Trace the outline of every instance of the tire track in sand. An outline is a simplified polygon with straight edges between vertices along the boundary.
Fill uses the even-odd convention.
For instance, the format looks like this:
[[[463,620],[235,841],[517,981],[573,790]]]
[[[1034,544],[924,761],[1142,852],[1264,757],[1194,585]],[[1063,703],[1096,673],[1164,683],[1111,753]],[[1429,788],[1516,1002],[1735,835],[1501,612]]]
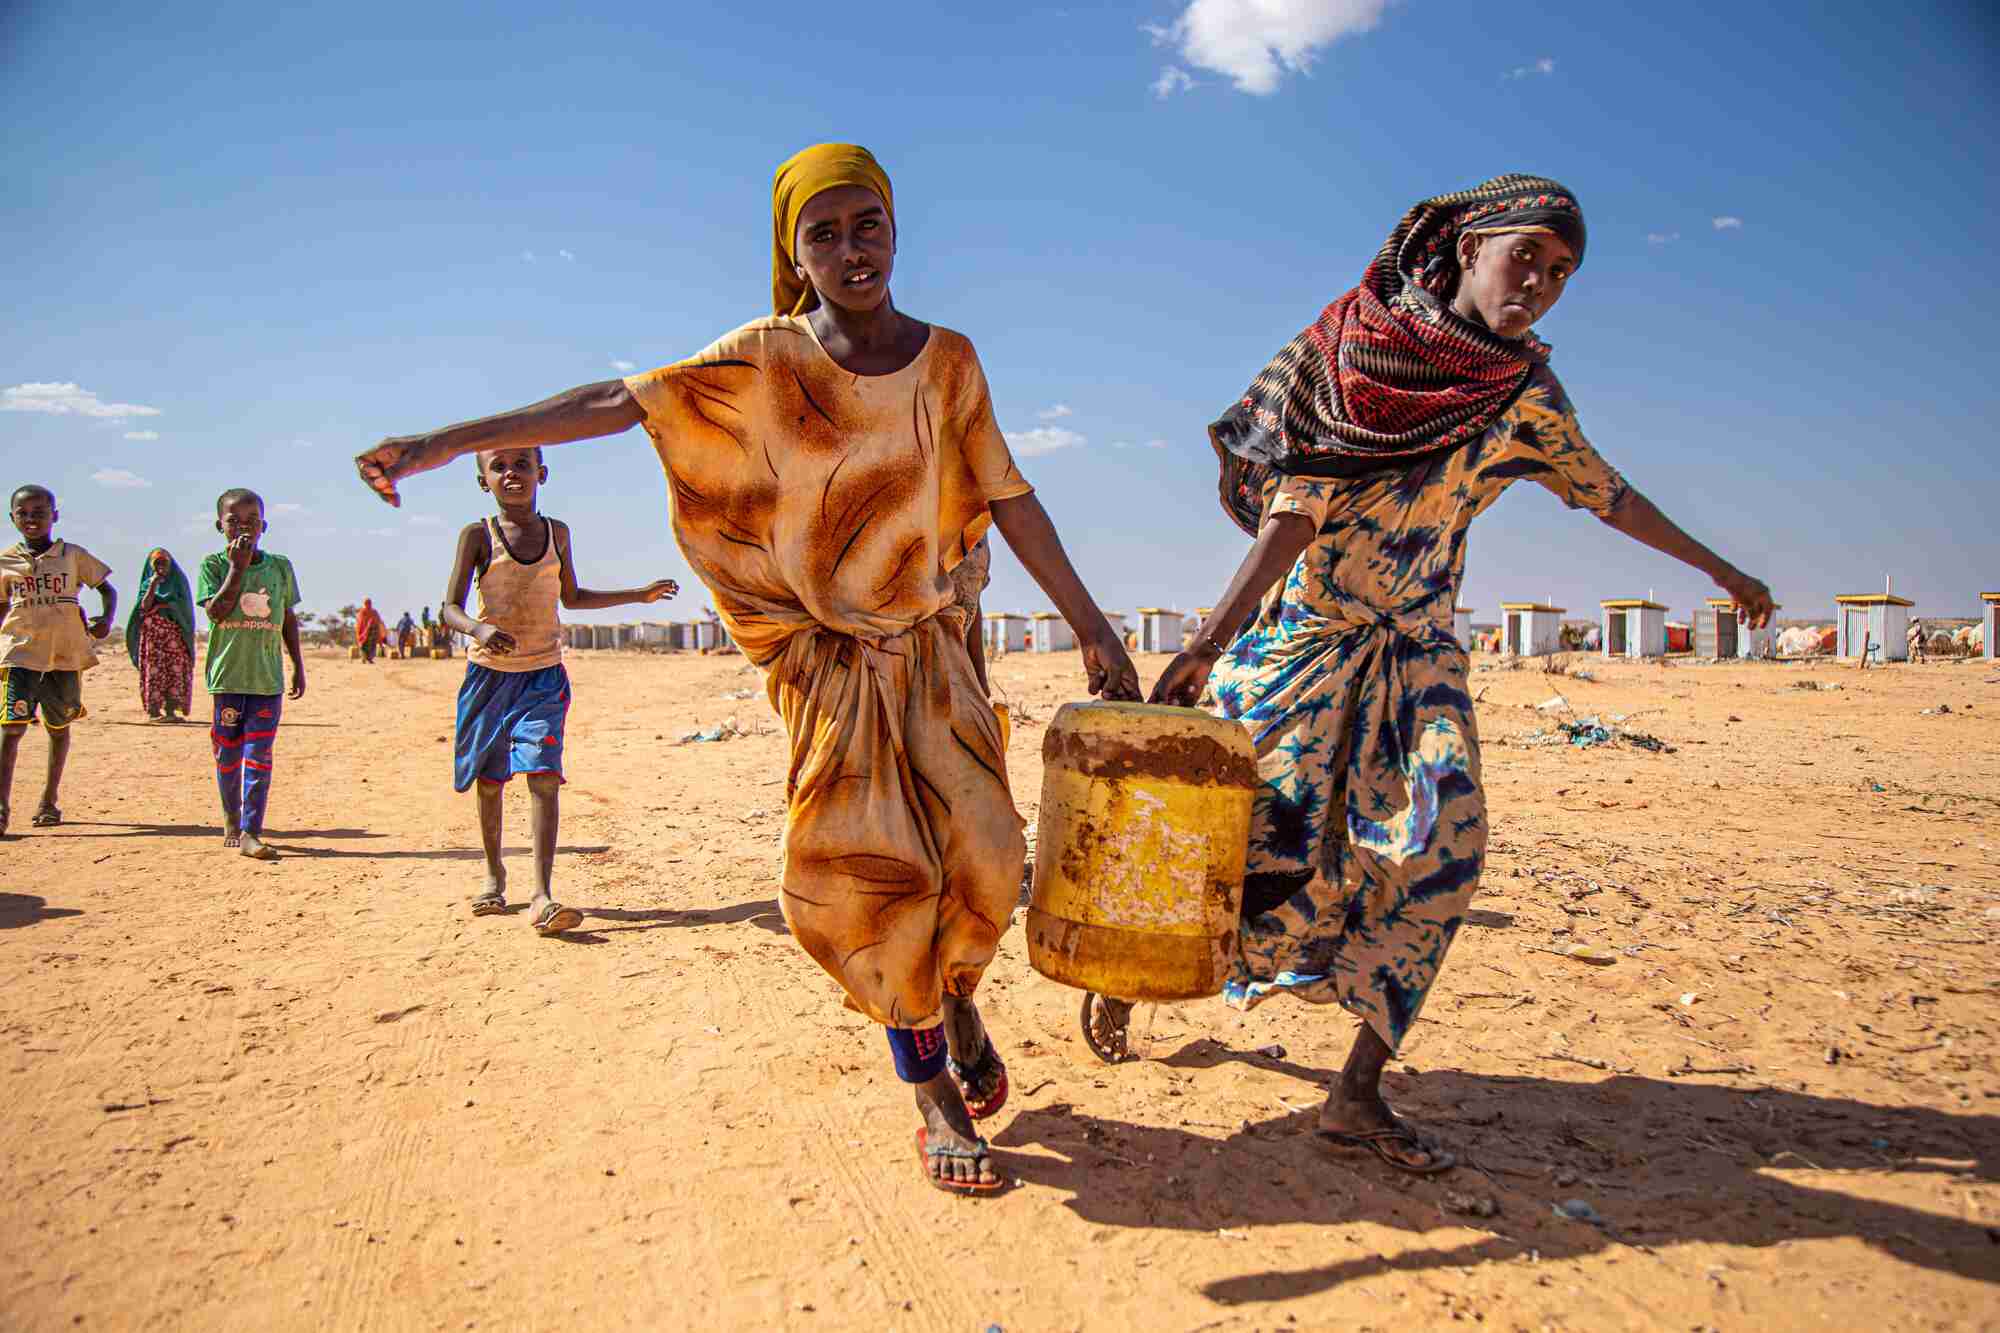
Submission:
[[[308,1238],[313,1249],[335,1249],[337,1269],[323,1286],[329,1297],[313,1318],[320,1326],[360,1330],[381,1326],[393,1275],[392,1256],[408,1255],[408,1246],[375,1243],[373,1236],[409,1222],[405,1198],[408,1181],[417,1180],[424,1191],[433,1175],[423,1167],[435,1148],[435,1136],[423,1120],[414,1120],[406,1113],[382,1113],[370,1118],[361,1139],[371,1147],[352,1159],[343,1151],[339,1169],[350,1177],[369,1181],[358,1210],[346,1208],[345,1224],[329,1238],[324,1233]],[[442,1067],[445,1022],[440,1014],[426,1014],[417,1023],[404,1019],[391,1023],[394,1033],[386,1048],[388,1060],[367,1059],[371,1082],[420,1082]]]
[[[843,1145],[861,1136],[861,1122],[852,1116],[837,1119],[821,1098],[792,1098],[779,1102],[791,1110],[805,1109],[814,1123],[791,1135],[818,1167],[820,1177],[837,1185],[867,1241],[868,1279],[892,1309],[900,1302],[908,1302],[908,1310],[896,1310],[896,1328],[923,1326],[942,1332],[982,1327],[969,1306],[954,1298],[955,1288],[938,1282],[939,1272],[932,1260],[928,1226],[907,1210],[896,1196],[885,1194]],[[739,1004],[755,1009],[765,1031],[779,1031],[790,1017],[777,1014],[764,989],[746,990],[733,969],[722,973]]]

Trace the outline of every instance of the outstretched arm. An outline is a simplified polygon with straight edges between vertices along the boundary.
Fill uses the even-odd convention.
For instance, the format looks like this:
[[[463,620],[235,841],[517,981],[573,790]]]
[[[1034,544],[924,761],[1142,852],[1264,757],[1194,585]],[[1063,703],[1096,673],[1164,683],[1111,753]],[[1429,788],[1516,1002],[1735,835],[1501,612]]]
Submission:
[[[1739,570],[1681,529],[1636,488],[1629,488],[1603,520],[1609,527],[1701,571],[1732,597],[1741,618],[1752,628],[1766,627],[1776,607],[1765,583]]]
[[[1150,702],[1193,706],[1200,696],[1217,659],[1275,582],[1287,574],[1317,535],[1313,519],[1299,512],[1283,512],[1271,515],[1219,601],[1197,633],[1196,643],[1175,657],[1152,691]]]
[[[399,505],[398,480],[441,467],[464,455],[496,449],[540,447],[621,433],[644,420],[644,412],[622,379],[615,379],[576,388],[527,407],[417,435],[389,438],[355,458],[360,478],[390,505]]]
[[[1052,523],[1038,498],[1031,493],[991,502],[989,511],[1009,546],[1074,631],[1082,649],[1089,692],[1107,699],[1140,700],[1138,676],[1121,640],[1116,635],[1074,571]]]
[[[625,605],[653,603],[677,594],[680,586],[673,579],[661,579],[639,588],[623,590],[593,590],[580,587],[576,579],[569,531],[565,523],[555,521],[552,525],[560,558],[561,602],[564,608],[574,610],[595,610]]]

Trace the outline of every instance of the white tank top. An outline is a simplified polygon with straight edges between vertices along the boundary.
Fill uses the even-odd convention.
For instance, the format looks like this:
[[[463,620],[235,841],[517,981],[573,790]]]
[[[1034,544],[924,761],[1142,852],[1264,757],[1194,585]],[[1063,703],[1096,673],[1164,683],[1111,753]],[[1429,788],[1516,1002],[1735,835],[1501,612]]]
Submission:
[[[475,643],[467,655],[470,662],[501,672],[527,672],[558,664],[563,657],[558,609],[561,591],[561,564],[550,521],[544,516],[544,550],[533,563],[518,562],[508,548],[495,518],[484,519],[488,531],[490,551],[486,566],[477,578],[477,620],[505,631],[515,642],[515,651],[502,655],[489,654]]]

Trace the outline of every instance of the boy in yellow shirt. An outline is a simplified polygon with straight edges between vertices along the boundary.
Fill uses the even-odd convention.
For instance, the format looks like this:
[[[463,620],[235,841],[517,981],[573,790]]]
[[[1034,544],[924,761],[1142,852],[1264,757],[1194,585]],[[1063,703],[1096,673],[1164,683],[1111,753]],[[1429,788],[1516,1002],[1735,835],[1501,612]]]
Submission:
[[[59,515],[52,491],[31,483],[13,491],[9,514],[23,540],[0,554],[0,834],[6,833],[15,763],[26,728],[39,714],[50,740],[44,793],[31,823],[38,828],[60,825],[59,786],[71,743],[69,725],[86,713],[81,701],[80,675],[98,662],[91,642],[109,635],[118,594],[107,579],[111,569],[82,547],[51,536]],[[101,599],[101,615],[86,625],[78,598],[81,587],[95,587]]]

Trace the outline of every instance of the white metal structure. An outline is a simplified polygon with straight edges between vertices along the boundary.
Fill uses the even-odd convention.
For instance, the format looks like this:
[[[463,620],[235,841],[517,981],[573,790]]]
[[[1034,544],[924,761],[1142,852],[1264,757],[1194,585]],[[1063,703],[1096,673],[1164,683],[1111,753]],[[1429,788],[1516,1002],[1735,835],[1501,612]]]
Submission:
[[[1503,603],[1502,653],[1520,656],[1538,656],[1556,654],[1561,648],[1561,619],[1567,608],[1529,602]]]
[[[1075,637],[1068,624],[1059,614],[1051,612],[1039,612],[1032,616],[1031,652],[1046,653],[1073,650],[1077,646]]]
[[[1473,641],[1472,620],[1473,608],[1457,607],[1454,610],[1454,635],[1461,647],[1469,651]]]
[[[1983,655],[1988,660],[2000,659],[2000,648],[1996,648],[1996,640],[2000,640],[2000,592],[1985,592],[1981,594],[1982,603]]]
[[[1141,607],[1137,610],[1140,617],[1139,651],[1151,653],[1179,653],[1182,649],[1183,615],[1170,609]]]
[[[1019,652],[1027,649],[1028,623],[1026,618],[1017,613],[990,612],[986,616],[985,642],[988,653]]]
[[[1905,661],[1908,655],[1907,633],[1910,608],[1916,604],[1912,601],[1887,593],[1836,595],[1837,655],[1844,658],[1865,656],[1872,662]]]
[[[1666,606],[1646,599],[1628,598],[1602,601],[1602,655],[1608,658],[1619,657],[1639,658],[1664,656],[1667,649]]]

